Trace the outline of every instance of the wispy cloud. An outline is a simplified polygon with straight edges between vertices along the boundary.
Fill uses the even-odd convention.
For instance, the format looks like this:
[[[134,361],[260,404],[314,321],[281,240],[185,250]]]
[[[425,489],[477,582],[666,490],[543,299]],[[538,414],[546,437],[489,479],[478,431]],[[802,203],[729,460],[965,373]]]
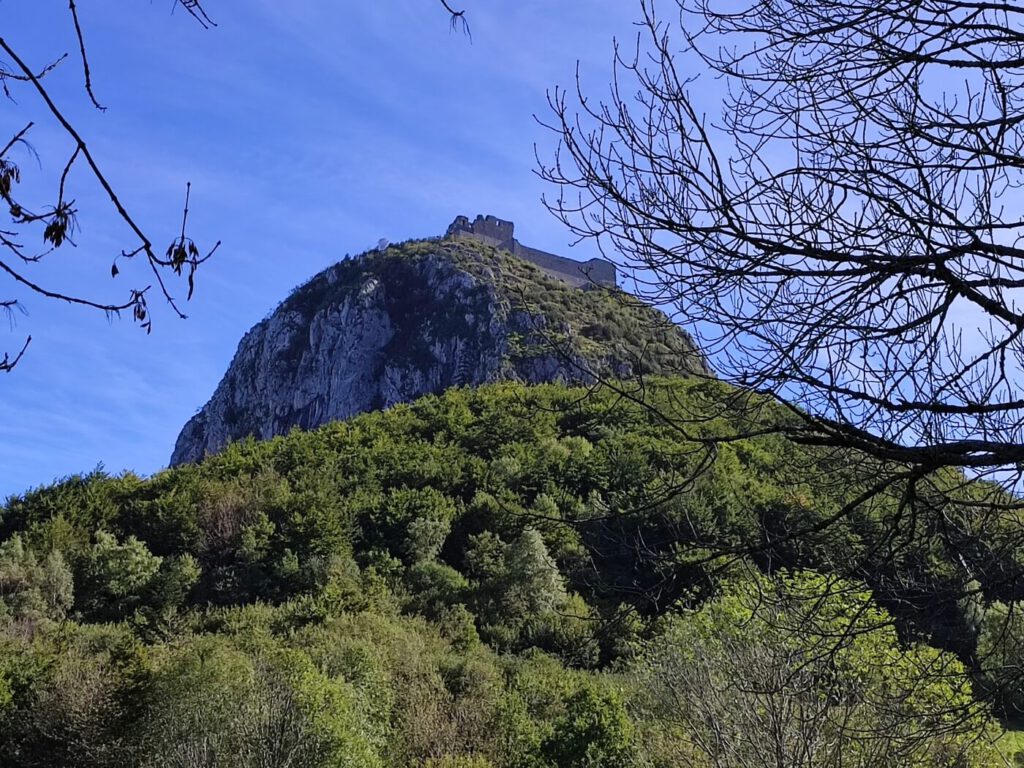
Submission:
[[[80,73],[69,67],[53,81],[56,95],[82,127],[105,168],[141,222],[161,236],[174,232],[185,181],[195,185],[191,222],[201,244],[223,239],[222,252],[201,273],[187,323],[158,308],[154,334],[148,339],[127,319],[109,324],[103,317],[36,299],[14,335],[0,335],[0,344],[33,334],[31,351],[16,372],[0,380],[0,497],[103,462],[111,469],[156,470],[165,464],[180,426],[211,394],[244,331],[314,272],[385,237],[395,239],[441,232],[456,213],[491,212],[516,218],[525,238],[542,247],[561,248],[568,237],[539,205],[541,185],[534,175],[534,144],[552,141],[532,118],[544,109],[546,88],[571,82],[577,58],[598,83],[606,81],[613,33],[628,34],[633,5],[619,0],[472,4],[473,40],[449,32],[442,10],[423,0],[349,4],[303,1],[256,0],[218,9],[219,27],[208,32],[155,6],[91,5],[86,20],[97,90],[111,109],[102,114],[89,109],[82,99]],[[76,191],[83,213],[82,245],[39,269],[70,288],[109,296],[146,276],[129,271],[112,282],[108,261],[124,241],[124,231],[103,210],[102,194],[86,185]],[[47,22],[57,11],[51,5],[0,4],[0,23],[40,60],[67,43]],[[0,116],[0,130],[30,114],[40,121],[40,148],[58,147],[60,135],[45,128],[45,114],[27,97]]]

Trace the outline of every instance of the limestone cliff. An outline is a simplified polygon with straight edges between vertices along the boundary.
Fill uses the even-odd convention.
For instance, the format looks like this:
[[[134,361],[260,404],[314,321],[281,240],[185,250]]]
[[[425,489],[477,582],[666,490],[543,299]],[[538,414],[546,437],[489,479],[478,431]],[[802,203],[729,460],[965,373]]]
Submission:
[[[308,428],[458,386],[505,380],[528,382],[591,382],[597,377],[625,378],[636,374],[705,371],[703,360],[688,337],[658,312],[615,289],[573,287],[511,254],[472,240],[445,239],[413,242],[342,261],[311,279],[243,337],[231,364],[209,402],[182,428],[170,463],[194,462],[249,434],[264,440],[297,427]]]

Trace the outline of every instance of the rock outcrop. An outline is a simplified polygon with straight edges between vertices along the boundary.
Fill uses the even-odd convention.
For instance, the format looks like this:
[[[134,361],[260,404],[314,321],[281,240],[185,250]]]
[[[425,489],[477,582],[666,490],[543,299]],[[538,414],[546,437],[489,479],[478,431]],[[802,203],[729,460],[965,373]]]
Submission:
[[[507,252],[467,238],[411,242],[342,261],[311,279],[243,337],[231,364],[209,402],[182,428],[170,463],[194,462],[249,434],[262,439],[407,401],[454,386],[509,380],[528,382],[590,382],[599,377],[625,378],[642,373],[705,372],[704,360],[688,336],[659,313],[618,289],[573,287]]]

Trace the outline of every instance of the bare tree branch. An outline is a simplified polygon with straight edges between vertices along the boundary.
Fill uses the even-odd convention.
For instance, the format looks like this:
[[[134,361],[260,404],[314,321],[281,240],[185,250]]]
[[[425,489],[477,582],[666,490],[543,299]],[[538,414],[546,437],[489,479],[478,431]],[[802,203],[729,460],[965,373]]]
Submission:
[[[581,237],[592,237],[633,276],[641,296],[666,308],[699,338],[719,377],[786,402],[803,420],[792,436],[820,445],[852,445],[885,458],[933,469],[957,466],[995,477],[1024,462],[1024,314],[1020,291],[1024,286],[1024,224],[1011,197],[1024,181],[1024,82],[1015,72],[1024,58],[1024,6],[942,0],[936,3],[779,0],[727,9],[705,0],[677,0],[678,28],[655,15],[653,2],[642,1],[643,25],[636,51],[616,50],[617,71],[608,104],[558,90],[551,95],[552,129],[562,137],[559,153],[540,173],[562,189],[548,205]],[[729,83],[721,120],[710,120],[697,104],[693,62]]]
[[[79,19],[76,5],[74,0],[69,0],[69,9],[71,13],[79,46],[81,64],[82,64],[85,83],[85,87],[90,99],[95,107],[103,112],[106,109],[98,101],[93,91],[90,69],[83,35]]]
[[[69,155],[57,182],[56,203],[38,210],[26,206],[16,196],[16,188],[21,180],[21,170],[10,156],[15,147],[21,146],[33,151],[27,140],[32,123],[14,135],[0,152],[0,197],[8,207],[12,220],[12,228],[0,231],[0,249],[10,258],[0,258],[0,272],[7,274],[16,284],[44,298],[62,301],[114,314],[131,309],[133,318],[149,331],[152,323],[147,301],[150,286],[130,288],[124,301],[108,301],[48,287],[32,276],[28,269],[65,244],[76,245],[73,236],[77,229],[77,211],[74,200],[69,198],[69,187],[74,169],[82,165],[103,191],[115,214],[128,227],[136,242],[115,256],[110,275],[118,276],[118,259],[144,258],[164,301],[178,317],[185,317],[170,289],[165,276],[168,271],[187,279],[189,299],[193,293],[195,272],[216,250],[219,243],[203,255],[186,232],[190,185],[187,189],[182,229],[163,256],[156,252],[150,239],[132,215],[103,172],[98,161],[70,118],[58,107],[44,83],[45,77],[66,58],[66,54],[41,69],[33,69],[4,37],[0,37],[0,51],[10,65],[0,65],[0,80],[7,95],[11,97],[10,82],[28,86],[46,107],[53,121],[71,142]],[[95,109],[106,110],[96,98],[80,15],[75,0],[68,0],[68,9],[74,28],[86,91]],[[43,228],[42,237],[49,250],[37,252],[25,246],[23,237],[38,225]],[[199,2],[180,2],[204,26],[212,25]],[[0,371],[10,371],[26,351],[27,343],[14,358],[4,357]],[[6,306],[18,304],[12,300]]]

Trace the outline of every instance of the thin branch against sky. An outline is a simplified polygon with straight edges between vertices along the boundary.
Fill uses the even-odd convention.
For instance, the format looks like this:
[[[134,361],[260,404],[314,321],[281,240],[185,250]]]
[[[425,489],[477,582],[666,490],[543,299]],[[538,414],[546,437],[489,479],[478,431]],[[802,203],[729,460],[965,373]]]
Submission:
[[[216,259],[206,265],[183,323],[157,307],[151,340],[127,323],[26,301],[3,348],[15,353],[28,334],[34,338],[15,375],[6,378],[0,410],[0,496],[96,466],[152,472],[165,464],[179,428],[213,391],[243,333],[281,300],[291,288],[345,255],[370,248],[383,236],[393,241],[441,233],[456,214],[494,213],[514,219],[533,245],[565,253],[569,237],[538,203],[543,186],[534,175],[534,141],[545,141],[532,116],[544,108],[544,89],[571,77],[579,58],[596,83],[607,81],[610,40],[631,24],[635,9],[610,1],[583,26],[573,10],[535,1],[472,11],[472,41],[450,32],[444,8],[414,0],[340,8],[332,2],[281,3],[262,0],[233,15],[227,6],[206,7],[217,26],[204,30],[190,15],[147,5],[118,9],[77,4],[93,91],[106,112],[97,111],[84,91],[75,27],[54,28],[44,7],[0,4],[0,27],[36,66],[67,52],[73,57],[52,74],[51,89],[144,229],[176,234],[186,182],[192,181],[190,222],[197,242],[225,241]],[[96,216],[101,200],[83,184],[76,200],[83,226],[77,247],[39,266],[38,274],[69,288],[85,286],[101,295],[115,295],[131,277],[130,269],[111,281],[109,267],[124,242],[126,232]],[[43,107],[21,91],[0,113],[0,131],[9,136],[35,118],[32,147],[19,149],[25,196],[45,193],[42,177],[61,171],[47,163],[64,153],[59,136],[45,127]],[[95,276],[84,267],[97,252],[108,267]]]

